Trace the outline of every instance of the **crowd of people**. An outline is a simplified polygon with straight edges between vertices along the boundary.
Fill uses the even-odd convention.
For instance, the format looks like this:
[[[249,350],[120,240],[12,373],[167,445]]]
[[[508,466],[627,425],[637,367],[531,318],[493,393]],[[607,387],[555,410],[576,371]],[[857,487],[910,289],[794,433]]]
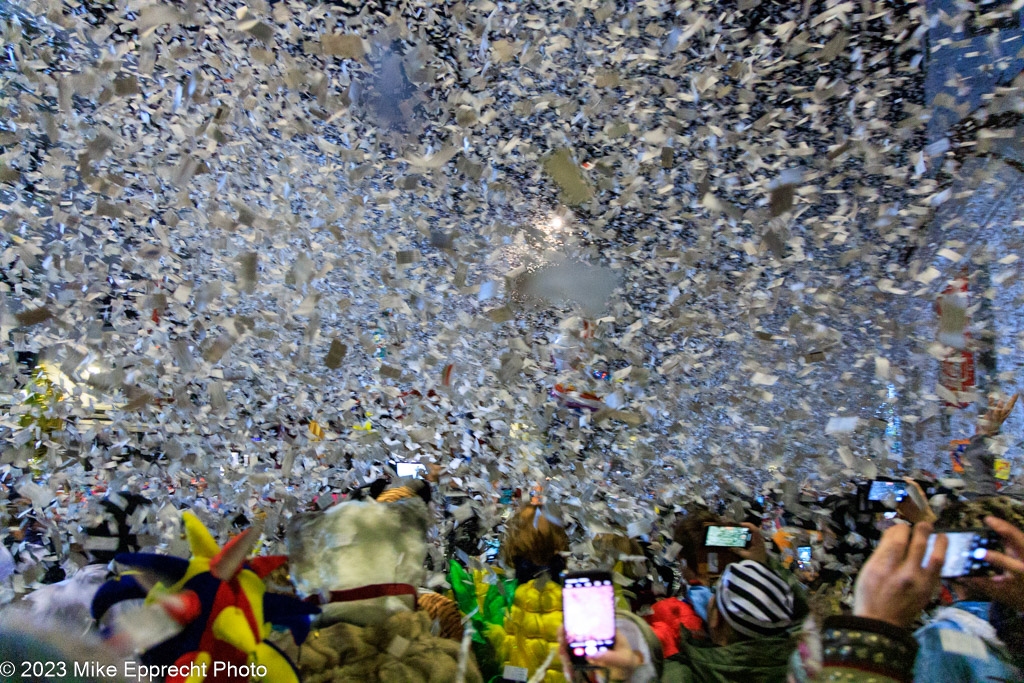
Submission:
[[[287,556],[261,556],[257,540],[266,533],[259,520],[234,519],[235,535],[222,547],[191,511],[182,518],[191,558],[137,552],[142,544],[129,527],[152,503],[145,496],[127,492],[105,497],[95,526],[81,528],[93,564],[64,581],[51,582],[3,612],[0,660],[65,662],[64,674],[82,659],[136,662],[152,680],[385,681],[798,681],[1012,681],[1024,676],[1024,501],[984,490],[986,479],[883,482],[904,495],[871,496],[862,484],[845,495],[815,496],[806,491],[793,511],[779,491],[768,490],[748,501],[684,502],[663,512],[648,533],[630,535],[625,529],[588,530],[563,518],[558,501],[546,498],[543,487],[500,492],[506,512],[492,529],[454,496],[436,465],[407,477],[388,476],[292,518],[282,531]],[[615,588],[615,638],[609,649],[572,660],[563,625],[563,584],[568,572],[583,569],[608,571]],[[131,680],[123,665],[111,664],[63,680]],[[979,426],[980,437],[992,436],[1012,409],[1012,402],[994,405]],[[711,542],[709,529],[723,525],[747,540],[736,545]],[[5,551],[0,578],[28,560]],[[43,680],[40,672],[29,667],[4,680]],[[968,547],[951,538],[964,533],[984,541]],[[443,547],[443,567],[426,549]],[[449,533],[440,536],[438,523],[447,520]],[[959,557],[967,571],[950,571]]]
[[[1021,443],[996,437],[1016,401],[995,402],[946,470],[941,446],[970,430],[972,404],[984,393],[1017,390],[1020,366],[1020,165],[1009,153],[1024,111],[1018,35],[1024,2],[743,1],[549,2],[0,0],[0,661],[0,681],[274,682],[873,681],[1024,681],[1024,503],[1019,498]],[[607,601],[570,598],[585,584]]]

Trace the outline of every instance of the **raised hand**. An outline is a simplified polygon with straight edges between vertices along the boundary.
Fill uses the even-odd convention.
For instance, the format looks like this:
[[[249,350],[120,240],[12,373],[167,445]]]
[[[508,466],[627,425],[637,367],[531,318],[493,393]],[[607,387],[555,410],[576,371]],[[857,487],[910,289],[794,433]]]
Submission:
[[[760,528],[752,523],[744,523],[741,525],[751,531],[751,540],[748,548],[736,550],[736,554],[745,560],[753,560],[763,564],[767,564],[768,557],[765,542]]]
[[[856,616],[877,619],[902,628],[908,628],[926,606],[938,588],[948,540],[943,534],[937,540],[927,567],[922,567],[929,537],[933,530],[932,524],[923,521],[912,529],[904,523],[891,527],[884,533],[878,546],[862,569],[856,581],[854,612]]]
[[[970,585],[994,601],[1002,603],[1018,610],[1024,610],[1024,532],[1003,520],[990,516],[985,519],[985,524],[999,534],[1003,542],[1004,552],[988,551],[985,559],[992,565],[1001,570],[1001,574],[991,577],[964,578],[963,582]]]
[[[1000,430],[1002,425],[1009,416],[1013,409],[1018,399],[1019,394],[1015,394],[1010,398],[1005,401],[997,400],[993,401],[985,415],[979,420],[978,433],[990,436],[997,434]]]

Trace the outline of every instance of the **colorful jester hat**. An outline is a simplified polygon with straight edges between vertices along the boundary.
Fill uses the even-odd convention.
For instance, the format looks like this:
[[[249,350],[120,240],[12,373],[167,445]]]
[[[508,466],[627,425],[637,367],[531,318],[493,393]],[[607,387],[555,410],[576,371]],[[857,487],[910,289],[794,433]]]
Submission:
[[[181,677],[167,677],[167,683],[200,683],[205,680],[234,683],[256,680],[272,683],[294,683],[299,680],[294,666],[278,649],[265,640],[274,624],[287,628],[298,645],[305,641],[310,628],[310,616],[320,610],[290,596],[266,592],[262,579],[286,561],[286,556],[266,556],[246,559],[259,536],[250,528],[220,548],[210,533],[193,514],[186,512],[184,516],[185,531],[192,553],[190,560],[155,554],[121,554],[116,562],[137,569],[104,584],[93,599],[92,613],[98,621],[116,604],[123,601],[144,599],[146,605],[159,605],[183,628],[180,632],[143,652],[140,659],[147,665],[174,665],[189,674]],[[147,590],[140,582],[147,574],[157,575],[161,580]]]

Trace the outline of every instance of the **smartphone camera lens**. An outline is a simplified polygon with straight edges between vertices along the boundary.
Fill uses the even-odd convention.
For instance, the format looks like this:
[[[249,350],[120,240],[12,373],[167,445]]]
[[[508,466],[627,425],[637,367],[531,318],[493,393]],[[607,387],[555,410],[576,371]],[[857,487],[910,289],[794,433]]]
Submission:
[[[983,547],[979,547],[974,550],[972,554],[973,559],[978,560],[984,560],[987,554],[987,550]]]

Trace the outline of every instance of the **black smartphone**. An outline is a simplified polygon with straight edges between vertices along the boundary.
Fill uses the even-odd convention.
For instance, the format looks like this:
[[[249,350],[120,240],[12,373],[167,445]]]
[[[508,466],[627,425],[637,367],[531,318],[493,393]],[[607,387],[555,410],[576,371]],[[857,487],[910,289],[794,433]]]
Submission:
[[[907,482],[890,480],[876,479],[871,482],[869,487],[867,499],[874,502],[887,500],[891,497],[897,502],[902,501],[907,495]]]
[[[562,593],[563,622],[570,659],[577,664],[584,664],[586,656],[593,656],[612,648],[615,640],[615,598],[611,572],[605,571],[584,571],[565,574]]]
[[[864,513],[872,513],[890,510],[886,503],[891,500],[898,503],[909,495],[906,482],[882,478],[858,483],[858,509]]]
[[[751,532],[748,528],[739,526],[707,525],[705,533],[705,539],[704,546],[710,548],[745,548],[749,546],[752,537]]]
[[[991,575],[994,571],[992,567],[985,559],[988,549],[998,550],[1000,546],[1000,537],[989,529],[975,529],[964,531],[944,531],[938,530],[929,537],[928,543],[922,566],[926,566],[930,561],[938,534],[946,535],[948,543],[941,574],[941,578],[950,578]]]

